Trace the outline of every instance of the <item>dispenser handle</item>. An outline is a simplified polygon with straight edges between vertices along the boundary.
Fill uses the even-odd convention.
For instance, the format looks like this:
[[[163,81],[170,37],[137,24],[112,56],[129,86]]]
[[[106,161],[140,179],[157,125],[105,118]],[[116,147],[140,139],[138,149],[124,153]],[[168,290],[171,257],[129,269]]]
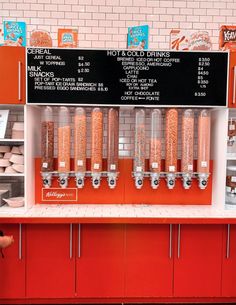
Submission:
[[[19,260],[23,259],[22,258],[22,224],[19,224]]]
[[[78,258],[82,257],[81,256],[81,224],[78,224]]]
[[[226,251],[226,258],[229,259],[230,255],[230,224],[228,224],[227,227],[227,236]]]
[[[170,224],[169,227],[169,257],[171,260],[172,256],[172,224]]]
[[[72,259],[73,253],[73,246],[72,248],[73,240],[73,224],[70,224],[70,242],[69,249],[70,255],[70,259]]]
[[[232,104],[235,104],[236,102],[236,66],[234,66],[233,69],[234,73],[232,74],[234,75],[233,78],[233,97]]]
[[[181,226],[179,223],[178,228],[178,236],[177,251],[177,257],[179,260],[180,256],[180,252],[181,238]]]
[[[21,91],[21,73],[22,75],[21,71],[21,67],[22,65],[21,61],[18,61],[18,101],[21,101],[22,100]]]

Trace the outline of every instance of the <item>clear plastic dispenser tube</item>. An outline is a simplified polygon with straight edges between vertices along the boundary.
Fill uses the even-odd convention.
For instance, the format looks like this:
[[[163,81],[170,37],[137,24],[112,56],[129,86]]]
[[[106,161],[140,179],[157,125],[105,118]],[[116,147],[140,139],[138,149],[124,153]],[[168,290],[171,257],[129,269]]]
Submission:
[[[185,109],[182,114],[182,134],[181,157],[182,155],[181,162],[181,169],[183,180],[183,187],[188,190],[191,186],[192,177],[193,171],[193,165],[194,143],[194,111],[191,109]]]
[[[153,109],[151,112],[151,129],[150,140],[149,161],[149,168],[151,175],[151,185],[153,189],[157,188],[159,184],[159,178],[161,169],[161,165],[162,137],[162,113],[160,109]]]
[[[108,111],[108,131],[107,152],[107,165],[108,179],[108,183],[110,188],[114,188],[115,187],[118,169],[119,149],[118,151],[119,145],[119,110],[116,108],[110,108]]]
[[[136,109],[135,114],[135,147],[133,165],[133,170],[135,178],[135,182],[136,188],[141,188],[143,184],[143,180],[145,169],[145,157],[146,153],[145,148],[145,144],[146,140],[145,135],[145,111],[142,109]]]
[[[44,187],[50,187],[51,185],[51,181],[52,173],[49,173],[54,170],[53,166],[54,154],[54,128],[53,111],[51,107],[47,106],[42,108],[41,113],[41,169]]]
[[[92,110],[91,121],[91,139],[92,143],[91,160],[91,165],[92,179],[93,187],[97,189],[100,185],[100,181],[102,168],[103,146],[103,113],[101,108],[95,108]]]
[[[67,180],[69,175],[70,169],[70,131],[71,133],[70,126],[70,113],[68,108],[66,107],[61,107],[59,108],[58,121],[58,168],[60,183],[61,187],[66,187],[67,185]]]
[[[210,169],[210,143],[211,121],[211,117],[210,112],[208,109],[204,109],[199,112],[198,119],[198,152],[197,169],[199,181],[199,186],[201,189],[205,189],[209,175]]]
[[[173,108],[166,110],[165,134],[165,139],[166,141],[165,146],[166,150],[165,165],[165,171],[167,175],[167,185],[169,189],[173,188],[175,184],[175,179],[177,168],[177,158],[178,136],[178,110],[174,108]]]
[[[82,188],[84,185],[84,179],[86,171],[86,113],[85,109],[81,107],[77,107],[75,110],[74,121],[74,167],[76,179],[76,183],[77,187]]]

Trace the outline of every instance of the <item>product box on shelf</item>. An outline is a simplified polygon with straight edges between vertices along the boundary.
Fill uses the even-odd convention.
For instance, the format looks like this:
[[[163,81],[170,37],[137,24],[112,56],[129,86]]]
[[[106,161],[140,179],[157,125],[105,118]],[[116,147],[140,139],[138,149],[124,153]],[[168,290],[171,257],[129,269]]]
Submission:
[[[144,26],[140,26],[130,27],[128,29],[128,39],[127,46],[128,44],[128,49],[147,50],[148,50],[149,34],[149,29],[148,25],[142,25]]]
[[[78,44],[78,30],[76,29],[58,29],[58,47],[76,48]]]
[[[24,22],[8,21],[4,21],[4,44],[10,46],[26,46],[26,23]]]
[[[192,50],[205,50],[203,51],[211,50],[211,41],[209,35],[207,31],[196,31],[188,30],[173,29],[170,33],[170,49],[173,50],[185,50],[183,51]]]
[[[4,45],[4,38],[3,27],[4,26],[0,25],[0,46]]]
[[[222,25],[220,29],[219,38],[219,46],[220,50],[235,50],[236,52],[236,26],[234,25]]]

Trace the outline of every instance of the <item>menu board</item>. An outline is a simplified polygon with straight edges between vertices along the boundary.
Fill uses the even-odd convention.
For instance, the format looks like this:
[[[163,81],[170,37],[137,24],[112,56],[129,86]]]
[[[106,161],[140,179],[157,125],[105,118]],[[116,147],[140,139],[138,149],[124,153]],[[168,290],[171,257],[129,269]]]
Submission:
[[[117,50],[95,50],[40,48],[27,48],[27,102],[31,104],[73,104],[94,105],[98,104],[105,105],[170,106],[227,106],[227,98],[228,52],[193,52],[159,51]]]

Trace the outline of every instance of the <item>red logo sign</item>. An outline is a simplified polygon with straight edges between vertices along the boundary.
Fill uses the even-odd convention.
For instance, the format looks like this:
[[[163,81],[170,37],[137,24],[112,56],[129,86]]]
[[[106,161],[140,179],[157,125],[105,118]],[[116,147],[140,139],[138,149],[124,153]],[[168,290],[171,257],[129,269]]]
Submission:
[[[42,201],[59,201],[57,202],[64,201],[77,201],[77,188],[68,188],[64,189],[60,188],[52,188],[46,189],[48,188],[43,188],[42,191]]]

